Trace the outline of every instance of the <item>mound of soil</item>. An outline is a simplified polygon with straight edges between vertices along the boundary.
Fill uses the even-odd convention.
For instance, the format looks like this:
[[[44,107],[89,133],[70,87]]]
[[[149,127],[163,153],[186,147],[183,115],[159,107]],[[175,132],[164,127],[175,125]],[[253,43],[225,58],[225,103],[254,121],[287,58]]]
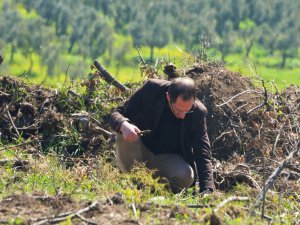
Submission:
[[[261,151],[264,146],[272,146],[277,135],[279,126],[285,126],[288,122],[293,129],[286,129],[288,135],[293,136],[299,134],[299,116],[300,88],[296,86],[292,86],[281,93],[272,93],[266,89],[264,81],[258,80],[261,84],[260,87],[253,85],[253,80],[238,73],[229,71],[222,67],[208,64],[198,64],[184,72],[186,75],[194,79],[197,87],[197,98],[202,101],[208,110],[207,122],[208,126],[208,134],[210,138],[214,157],[218,159],[227,159],[235,153],[243,154],[251,160],[254,156],[250,154],[256,151]],[[282,141],[276,146],[279,148],[285,145]]]
[[[240,74],[229,71],[224,68],[216,67],[212,65],[196,65],[195,67],[187,71],[187,75],[194,79],[197,87],[197,98],[204,103],[208,110],[207,122],[208,126],[208,133],[211,141],[213,152],[213,156],[219,159],[226,159],[234,153],[234,152],[241,153],[243,140],[240,140],[235,134],[232,129],[233,123],[235,123],[241,119],[241,115],[245,115],[247,111],[259,104],[260,100],[260,96],[253,92],[245,92],[245,94],[238,97],[228,103],[228,107],[219,106],[231,98],[247,90],[251,90],[255,89],[251,82],[248,78],[240,76]],[[235,112],[236,108],[240,106],[240,112]]]
[[[80,95],[69,89],[58,91],[36,85],[27,84],[19,79],[11,77],[1,77],[0,82],[0,138],[7,143],[14,142],[21,138],[37,143],[36,148],[41,148],[42,152],[47,152],[51,148],[58,152],[61,152],[69,156],[79,155],[88,152],[93,154],[101,149],[103,139],[99,125],[105,124],[102,119],[97,124],[93,123],[88,120],[89,113],[80,113],[83,111],[88,111],[92,113],[103,108],[99,100],[95,102],[91,100],[89,95]]]

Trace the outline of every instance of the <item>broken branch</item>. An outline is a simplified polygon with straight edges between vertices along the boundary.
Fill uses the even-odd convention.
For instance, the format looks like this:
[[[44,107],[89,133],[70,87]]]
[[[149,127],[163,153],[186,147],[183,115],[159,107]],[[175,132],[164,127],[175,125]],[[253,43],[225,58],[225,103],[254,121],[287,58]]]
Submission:
[[[4,96],[9,96],[11,95],[4,92],[0,91],[0,94]]]
[[[141,55],[140,51],[137,45],[134,47],[136,47],[139,57],[140,61],[144,64],[142,65],[146,65],[146,63]]]
[[[239,93],[236,95],[232,97],[227,101],[221,104],[215,106],[219,107],[227,104],[233,100],[235,98],[241,95],[248,93],[253,92],[253,90],[246,90],[244,91],[240,93]]]
[[[190,208],[209,208],[214,206],[211,204],[187,204],[186,206]]]
[[[285,158],[273,172],[270,176],[266,182],[265,187],[259,194],[257,198],[258,202],[259,201],[263,199],[263,197],[267,191],[273,184],[280,174],[283,169],[287,167],[288,167],[288,163],[291,161],[298,152],[300,148],[300,141],[292,152],[291,151],[287,158]]]
[[[7,106],[7,110],[10,121],[13,127],[18,135],[19,138],[21,138],[20,134],[13,121],[10,113],[8,108]]]
[[[33,222],[36,222],[35,225],[40,225],[48,223],[55,223],[63,221],[69,218],[73,218],[75,216],[81,215],[80,214],[88,211],[96,207],[99,203],[100,202],[96,201],[92,203],[92,204],[85,208],[79,210],[75,212],[72,212],[68,214],[62,214],[57,216],[53,216],[49,218],[41,219],[34,220]]]
[[[235,201],[249,201],[249,198],[247,197],[231,196],[230,197],[224,200],[218,205],[217,206],[213,211],[215,213],[221,208],[223,207],[230,202]]]
[[[104,79],[107,83],[112,84],[123,92],[127,92],[129,89],[125,86],[116,80],[97,60],[94,60],[94,64],[97,69],[98,69],[99,73],[98,73],[100,77],[104,78]]]
[[[269,106],[268,99],[268,95],[267,90],[265,86],[264,80],[262,80],[262,84],[264,89],[264,102],[258,106],[248,111],[247,114],[249,114],[254,111],[266,105],[267,106]]]
[[[91,120],[97,124],[102,134],[106,136],[107,137],[111,137],[113,134],[110,132],[102,128],[101,129],[101,124],[98,120],[91,116],[89,116]]]

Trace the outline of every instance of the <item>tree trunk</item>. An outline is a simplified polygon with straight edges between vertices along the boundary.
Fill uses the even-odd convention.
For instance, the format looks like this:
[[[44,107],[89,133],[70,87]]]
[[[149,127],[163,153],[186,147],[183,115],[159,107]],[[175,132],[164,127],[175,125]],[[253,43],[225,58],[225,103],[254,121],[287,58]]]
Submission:
[[[252,39],[250,42],[246,47],[246,58],[248,58],[251,50],[254,44],[254,42]]]
[[[68,48],[68,53],[71,53],[75,43],[75,40],[71,39],[70,41],[71,43],[69,49]]]
[[[31,51],[29,54],[30,67],[29,65],[28,73],[31,74],[34,62],[33,60],[32,53]]]
[[[221,60],[224,64],[225,61],[225,56],[226,56],[223,44],[219,49],[221,53]]]
[[[285,67],[287,58],[287,54],[284,52],[282,55],[282,60],[280,68],[283,69]]]
[[[150,62],[153,62],[154,50],[154,46],[150,46]]]
[[[16,49],[14,45],[15,44],[12,44],[11,49],[10,60],[10,62],[11,64],[14,60],[14,56]]]

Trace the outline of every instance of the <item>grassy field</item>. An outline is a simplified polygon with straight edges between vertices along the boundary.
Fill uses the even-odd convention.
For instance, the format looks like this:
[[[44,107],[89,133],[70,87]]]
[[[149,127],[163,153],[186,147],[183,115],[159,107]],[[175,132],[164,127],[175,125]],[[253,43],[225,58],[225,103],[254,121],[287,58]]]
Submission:
[[[300,85],[300,69],[299,65],[300,61],[299,59],[288,60],[288,65],[284,69],[279,68],[280,59],[275,57],[271,58],[272,57],[262,57],[258,59],[243,59],[238,55],[230,55],[227,59],[227,69],[239,72],[244,75],[249,76],[257,75],[261,76],[264,80],[269,81],[274,81],[278,86],[281,90],[292,84]]]
[[[55,86],[67,79],[82,79],[90,72],[89,65],[93,64],[93,60],[84,60],[79,56],[66,54],[62,56],[60,61],[54,70],[56,75],[51,76],[47,75],[47,67],[41,64],[41,61],[38,55],[33,54],[33,62],[32,73],[27,73],[30,66],[30,61],[19,52],[15,55],[13,64],[8,63],[10,49],[6,49],[4,56],[6,60],[0,68],[0,74],[3,75],[7,74],[24,77],[34,83],[45,83]],[[261,56],[257,58],[253,55],[246,59],[238,55],[228,55],[226,59],[225,67],[230,70],[239,72],[243,75],[250,76],[255,75],[259,75],[267,81],[275,81],[280,90],[292,84],[300,85],[300,59],[288,59],[287,66],[283,69],[279,68],[280,59],[279,56],[270,57],[266,56]],[[138,54],[135,48],[131,47],[126,52],[124,59],[123,65],[116,62],[108,62],[109,56],[98,57],[98,59],[109,72],[122,82],[127,82],[138,81],[142,79],[139,67]],[[190,55],[182,50],[184,48],[171,44],[161,49],[155,49],[155,58],[162,62],[172,62],[179,68],[185,64],[190,59]],[[148,58],[150,54],[150,48],[143,47],[139,49],[144,59]],[[213,60],[219,60],[221,56],[209,56]]]

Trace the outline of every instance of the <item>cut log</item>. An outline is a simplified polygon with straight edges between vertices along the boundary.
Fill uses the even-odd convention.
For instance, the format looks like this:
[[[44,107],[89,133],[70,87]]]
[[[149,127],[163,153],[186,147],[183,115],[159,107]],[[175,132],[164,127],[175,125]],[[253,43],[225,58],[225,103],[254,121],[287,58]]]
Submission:
[[[117,81],[97,60],[94,60],[94,64],[98,71],[99,71],[99,75],[107,82],[113,85],[119,89],[123,92],[127,92],[129,89],[124,85]]]

